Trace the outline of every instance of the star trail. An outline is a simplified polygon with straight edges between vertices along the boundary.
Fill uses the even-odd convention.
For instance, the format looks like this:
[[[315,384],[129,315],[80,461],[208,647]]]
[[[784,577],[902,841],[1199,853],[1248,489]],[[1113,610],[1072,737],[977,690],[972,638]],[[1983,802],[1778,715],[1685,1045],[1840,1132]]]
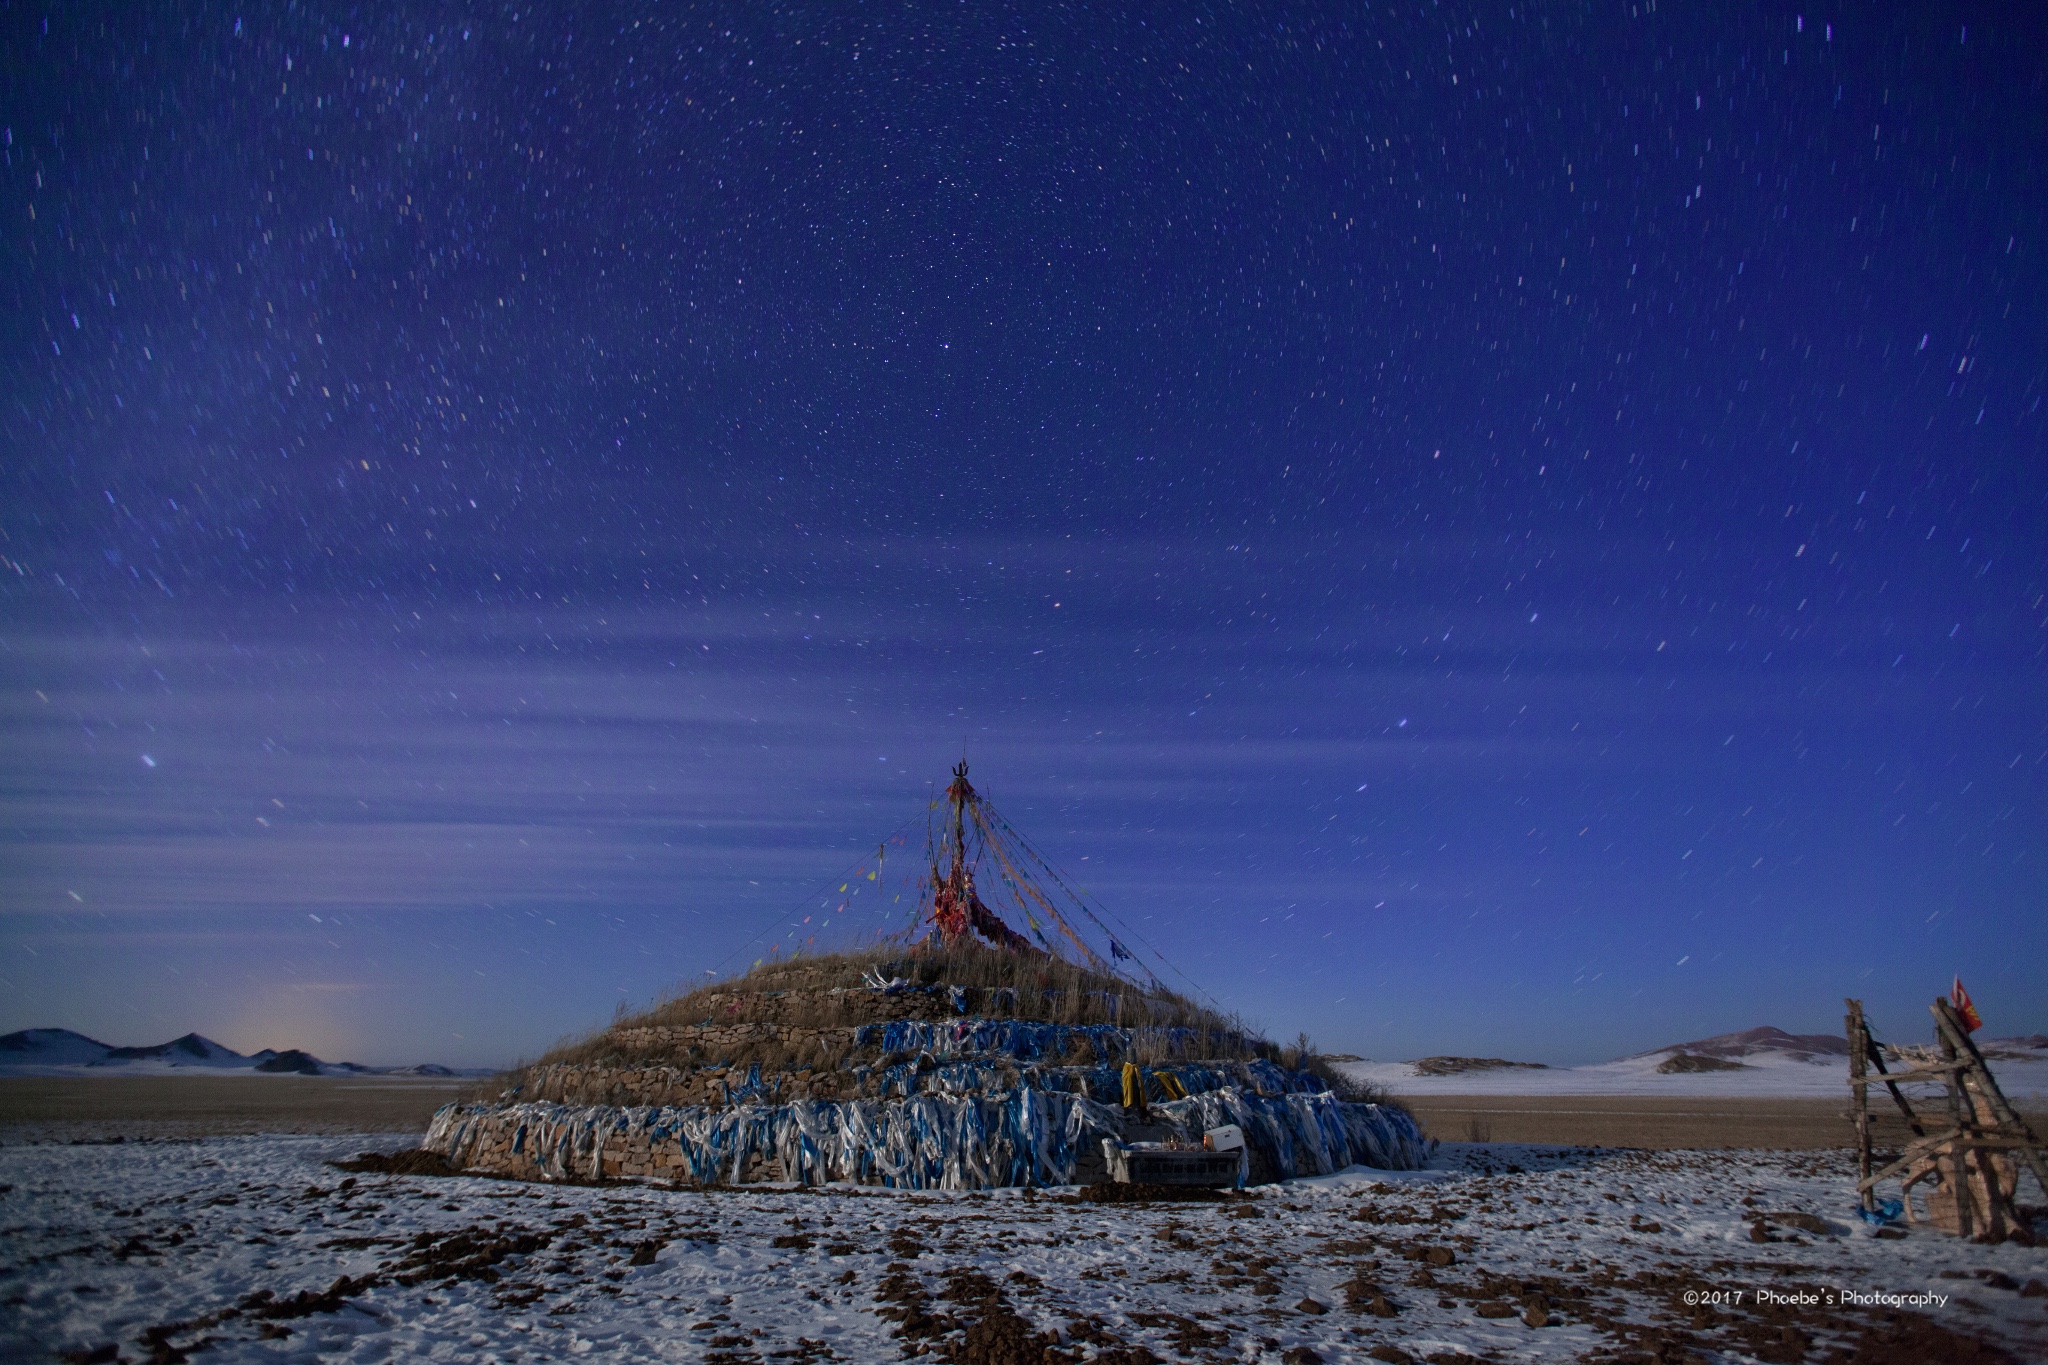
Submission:
[[[122,1043],[176,1031],[370,1061],[506,1062],[719,964],[923,805],[963,752],[982,791],[1206,990],[1274,1032],[1377,1058],[1451,1052],[1577,1062],[1758,1024],[1833,1032],[1852,993],[1895,1035],[1959,972],[1998,1033],[2048,1029],[2039,978],[2048,841],[2047,20],[2016,8],[1617,4],[1242,5],[1112,13],[1059,6],[17,6],[5,12],[0,184],[0,1027],[65,1026]]]

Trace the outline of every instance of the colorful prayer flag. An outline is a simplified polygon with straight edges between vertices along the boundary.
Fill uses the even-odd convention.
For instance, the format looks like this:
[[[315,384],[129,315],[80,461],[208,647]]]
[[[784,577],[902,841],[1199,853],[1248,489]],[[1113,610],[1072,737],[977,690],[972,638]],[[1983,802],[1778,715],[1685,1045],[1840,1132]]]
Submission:
[[[1953,980],[1950,1002],[1967,1032],[1975,1032],[1983,1027],[1983,1020],[1973,1004],[1968,993],[1961,982],[1958,975]]]

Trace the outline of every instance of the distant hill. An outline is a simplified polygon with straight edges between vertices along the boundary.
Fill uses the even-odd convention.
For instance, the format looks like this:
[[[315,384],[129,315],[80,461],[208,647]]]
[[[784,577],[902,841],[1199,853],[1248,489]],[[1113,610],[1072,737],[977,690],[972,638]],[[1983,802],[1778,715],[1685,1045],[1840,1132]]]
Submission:
[[[114,1049],[108,1045],[67,1029],[30,1029],[0,1036],[0,1070],[20,1065],[63,1066],[83,1065],[103,1061]]]
[[[1538,1070],[1547,1069],[1544,1063],[1511,1061],[1505,1059],[1456,1056],[1433,1056],[1416,1060],[1410,1063],[1416,1076],[1447,1076],[1475,1072],[1517,1068]]]
[[[491,1069],[453,1069],[430,1062],[406,1067],[368,1067],[349,1062],[326,1062],[301,1050],[264,1049],[247,1056],[196,1033],[188,1033],[163,1044],[134,1047],[108,1045],[70,1029],[26,1029],[0,1036],[0,1075],[93,1076],[184,1074],[291,1074],[311,1076],[381,1075],[458,1077],[490,1075]]]
[[[1667,1046],[1635,1054],[1621,1060],[1681,1054],[1714,1058],[1724,1061],[1742,1062],[1748,1059],[1768,1056],[1773,1059],[1811,1061],[1848,1056],[1848,1045],[1845,1037],[1825,1034],[1795,1035],[1771,1026],[1760,1027]]]
[[[138,1061],[161,1061],[169,1065],[232,1068],[258,1063],[272,1054],[267,1050],[253,1058],[246,1057],[196,1033],[188,1033],[167,1043],[145,1047],[110,1047],[103,1058],[99,1059],[99,1064]]]

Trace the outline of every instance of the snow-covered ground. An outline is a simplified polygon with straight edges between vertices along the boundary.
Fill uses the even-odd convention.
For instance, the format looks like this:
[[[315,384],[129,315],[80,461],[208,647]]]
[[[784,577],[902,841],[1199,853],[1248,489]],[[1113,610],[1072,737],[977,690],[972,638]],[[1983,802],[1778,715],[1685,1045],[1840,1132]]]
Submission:
[[[1412,1063],[1364,1061],[1337,1064],[1346,1074],[1385,1086],[1396,1095],[1614,1095],[1751,1098],[1781,1097],[1848,1098],[1846,1061],[1841,1058],[1806,1060],[1766,1052],[1746,1058],[1742,1070],[1661,1074],[1655,1069],[1669,1054],[1659,1053],[1590,1066],[1547,1068],[1510,1067],[1468,1071],[1442,1076],[1417,1075]],[[2048,1060],[1996,1060],[1990,1064],[2002,1090],[2015,1100],[2048,1096]]]
[[[325,1160],[416,1140],[394,1134],[383,1139],[285,1136],[0,1149],[0,1359],[38,1359],[117,1344],[124,1360],[156,1358],[210,1361],[897,1360],[913,1349],[958,1361],[1199,1359],[1274,1362],[1460,1359],[1563,1361],[1627,1350],[1723,1360],[1794,1359],[1789,1343],[1862,1344],[1872,1362],[1959,1358],[1952,1332],[1999,1341],[2020,1360],[2047,1358],[2048,1250],[1981,1246],[1923,1232],[1885,1241],[1852,1217],[1848,1158],[1838,1153],[1631,1153],[1448,1144],[1431,1171],[1402,1175],[1361,1170],[1269,1188],[1230,1203],[1099,1206],[1041,1194],[893,1194],[869,1190],[688,1192],[632,1186],[562,1188],[473,1178],[345,1177]],[[1034,1332],[1070,1355],[1003,1352]]]

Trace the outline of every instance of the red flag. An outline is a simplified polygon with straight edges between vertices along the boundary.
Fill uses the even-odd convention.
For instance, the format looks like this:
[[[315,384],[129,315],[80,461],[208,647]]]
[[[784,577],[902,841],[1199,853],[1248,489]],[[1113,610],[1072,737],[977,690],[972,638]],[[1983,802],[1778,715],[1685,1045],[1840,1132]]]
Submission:
[[[1954,979],[1950,998],[1950,1002],[1967,1032],[1973,1033],[1983,1027],[1983,1020],[1975,1008],[1958,975]]]

